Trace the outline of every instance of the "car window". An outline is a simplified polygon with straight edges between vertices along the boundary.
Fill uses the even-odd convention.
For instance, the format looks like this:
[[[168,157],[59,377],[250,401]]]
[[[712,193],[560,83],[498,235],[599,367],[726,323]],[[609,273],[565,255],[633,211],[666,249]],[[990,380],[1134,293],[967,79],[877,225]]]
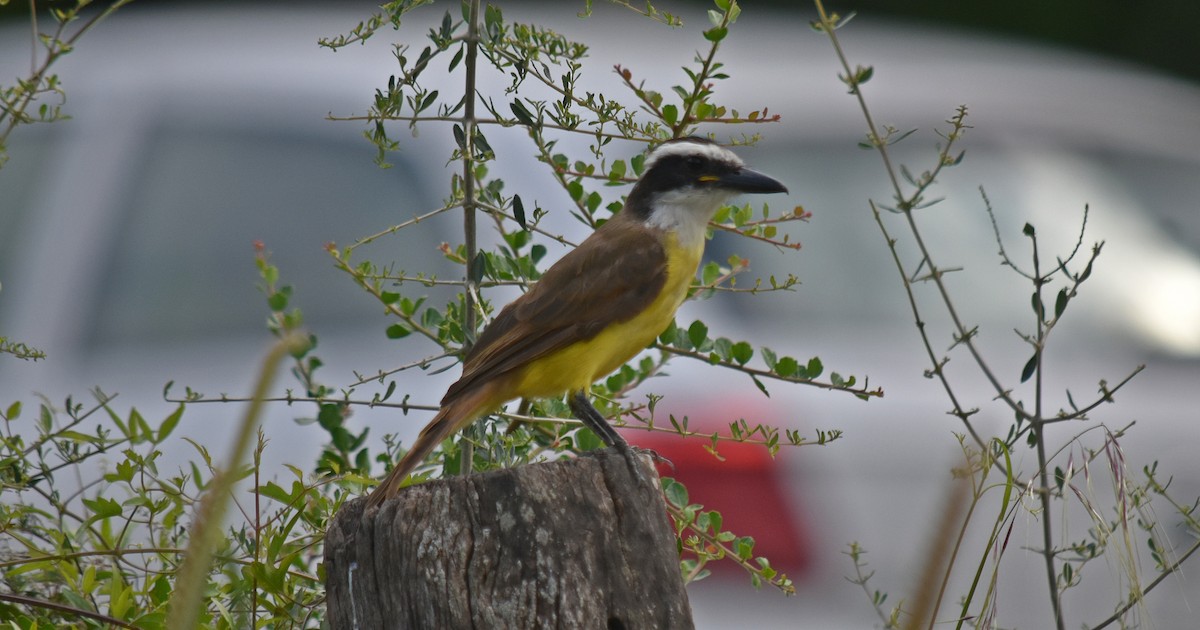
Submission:
[[[335,267],[322,245],[331,241],[343,246],[436,206],[439,181],[426,181],[400,156],[394,168],[383,170],[371,163],[372,146],[350,134],[340,141],[279,130],[163,125],[151,132],[134,179],[127,183],[118,212],[119,236],[103,264],[102,282],[93,288],[97,309],[86,337],[90,346],[131,341],[203,339],[205,335],[261,331],[267,314],[254,263],[253,241],[263,241],[281,272],[282,283],[295,286],[294,301],[310,326],[338,325],[347,319],[379,314],[379,306]],[[383,241],[388,249],[378,257],[399,261],[401,267],[454,274],[437,252],[436,222],[431,226]]]
[[[867,203],[871,198],[889,204],[892,198],[877,155],[840,139],[827,142],[806,142],[799,146],[766,145],[745,152],[749,164],[783,181],[790,188],[789,201],[800,204],[813,215],[810,221],[786,227],[792,241],[801,243],[800,251],[782,253],[769,246],[721,236],[714,253],[724,258],[724,246],[750,259],[752,275],[784,277],[791,272],[803,283],[787,299],[799,301],[805,317],[828,321],[843,321],[847,318],[869,320],[903,306],[905,298],[891,256]],[[926,199],[947,197],[954,201],[935,206],[939,216],[927,227],[939,235],[944,267],[964,264],[964,256],[978,253],[978,243],[994,243],[976,183],[965,171],[962,178],[951,178],[930,190]],[[773,214],[786,211],[782,200],[769,199]],[[901,245],[901,253],[907,263],[915,263],[914,252]],[[977,167],[1002,173],[993,158]],[[1007,200],[1002,183],[992,201]],[[763,201],[743,198],[738,203],[750,202],[757,208]],[[770,297],[762,307],[775,310]],[[732,299],[746,304],[756,300]],[[889,220],[889,231],[898,227]]]
[[[981,140],[970,144],[966,162],[944,172],[926,198],[948,200],[917,213],[926,242],[933,244],[936,260],[943,269],[965,266],[966,273],[947,274],[947,283],[966,321],[1006,334],[1015,326],[1028,324],[1029,283],[1003,266],[979,187],[984,185],[1011,260],[1029,270],[1029,240],[1020,233],[1026,220],[1036,226],[1043,263],[1051,264],[1077,243],[1084,205],[1091,206],[1087,232],[1072,270],[1080,272],[1095,241],[1106,241],[1095,271],[1072,308],[1067,335],[1086,329],[1111,331],[1153,350],[1186,355],[1200,354],[1200,332],[1191,322],[1200,321],[1200,250],[1186,243],[1200,226],[1195,207],[1200,184],[1185,165],[1048,143],[990,143]],[[765,146],[746,153],[751,164],[787,183],[792,197],[815,215],[810,223],[790,228],[793,238],[804,244],[798,255],[780,255],[763,246],[752,252],[741,251],[758,275],[795,273],[803,284],[785,298],[735,300],[745,308],[780,313],[779,299],[794,301],[784,308],[811,323],[858,321],[881,325],[879,318],[905,312],[906,300],[888,249],[867,205],[868,198],[889,203],[891,196],[876,154],[842,143],[807,142],[802,146]],[[919,255],[903,245],[899,254],[910,271],[917,269]],[[907,236],[898,216],[885,222],[894,237]],[[917,165],[928,164],[930,149],[924,153],[895,159]],[[917,284],[918,299],[933,292]]]
[[[1111,151],[1098,154],[1098,158],[1115,172],[1122,173],[1132,192],[1152,214],[1164,232],[1194,253],[1200,254],[1200,176],[1200,164],[1194,161],[1186,161],[1169,157]]]

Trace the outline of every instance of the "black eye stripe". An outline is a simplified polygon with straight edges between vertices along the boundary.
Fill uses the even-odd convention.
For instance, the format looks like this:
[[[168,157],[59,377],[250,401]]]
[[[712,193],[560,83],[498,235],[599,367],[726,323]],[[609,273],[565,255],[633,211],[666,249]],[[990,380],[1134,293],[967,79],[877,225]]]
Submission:
[[[642,219],[647,218],[651,211],[651,205],[657,196],[670,191],[701,187],[709,188],[723,175],[737,171],[741,168],[740,162],[732,160],[718,160],[709,155],[687,154],[670,154],[659,157],[644,173],[627,198],[625,210]]]

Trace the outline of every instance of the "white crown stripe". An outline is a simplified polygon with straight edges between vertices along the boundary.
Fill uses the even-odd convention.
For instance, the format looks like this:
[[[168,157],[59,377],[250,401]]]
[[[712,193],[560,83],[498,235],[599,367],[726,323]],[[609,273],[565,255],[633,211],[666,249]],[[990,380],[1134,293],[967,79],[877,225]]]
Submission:
[[[710,160],[735,164],[739,167],[745,166],[743,161],[733,152],[718,145],[706,143],[685,141],[662,144],[651,152],[644,165],[644,170],[649,171],[659,159],[668,156],[685,156],[694,155],[706,158]]]

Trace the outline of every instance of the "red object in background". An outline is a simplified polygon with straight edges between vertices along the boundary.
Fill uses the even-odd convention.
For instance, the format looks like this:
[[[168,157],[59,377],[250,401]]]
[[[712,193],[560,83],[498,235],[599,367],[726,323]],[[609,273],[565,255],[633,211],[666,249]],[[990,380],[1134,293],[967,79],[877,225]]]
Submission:
[[[674,469],[666,463],[658,464],[660,476],[675,478],[687,488],[690,502],[703,505],[705,510],[717,510],[723,517],[723,528],[739,536],[752,536],[755,541],[754,555],[766,557],[774,568],[797,581],[812,565],[810,531],[797,515],[803,513],[797,502],[798,493],[795,488],[784,489],[783,469],[763,445],[721,441],[717,450],[724,461],[715,457],[703,447],[709,443],[701,437],[685,438],[664,434],[627,431],[631,444],[653,450],[674,464]],[[732,562],[717,562],[707,565],[715,574],[742,571]]]

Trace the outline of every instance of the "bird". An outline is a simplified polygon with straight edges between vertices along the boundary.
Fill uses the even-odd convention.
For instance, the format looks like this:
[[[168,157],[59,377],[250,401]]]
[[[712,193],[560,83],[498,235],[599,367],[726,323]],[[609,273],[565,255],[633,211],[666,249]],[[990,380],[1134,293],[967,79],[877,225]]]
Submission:
[[[639,354],[670,325],[694,278],[704,250],[708,221],[734,196],[743,193],[787,193],[787,188],[776,179],[748,168],[733,151],[705,138],[685,137],[665,141],[652,148],[644,161],[642,173],[627,196],[622,209],[548,269],[526,292],[505,306],[483,330],[464,357],[462,376],[449,387],[434,418],[425,426],[408,451],[367,498],[368,510],[396,495],[408,474],[448,437],[511,400],[566,396],[573,415],[597,434],[608,447],[630,448],[587,398],[591,385]]]

